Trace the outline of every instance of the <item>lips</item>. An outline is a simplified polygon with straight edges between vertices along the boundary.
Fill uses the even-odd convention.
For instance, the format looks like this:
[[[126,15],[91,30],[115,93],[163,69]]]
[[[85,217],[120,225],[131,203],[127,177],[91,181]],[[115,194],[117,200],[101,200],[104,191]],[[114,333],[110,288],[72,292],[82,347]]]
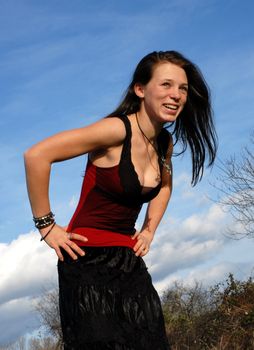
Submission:
[[[163,104],[163,106],[169,110],[174,111],[178,111],[176,110],[180,107],[178,105],[170,104]]]

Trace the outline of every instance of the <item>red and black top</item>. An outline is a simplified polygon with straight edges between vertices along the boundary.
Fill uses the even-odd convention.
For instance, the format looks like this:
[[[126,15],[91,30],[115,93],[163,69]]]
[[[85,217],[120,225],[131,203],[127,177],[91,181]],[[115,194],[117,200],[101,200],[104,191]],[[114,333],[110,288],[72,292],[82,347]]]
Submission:
[[[69,224],[67,231],[78,233],[87,237],[89,242],[84,242],[76,241],[77,245],[96,246],[125,246],[133,248],[136,241],[130,237],[135,233],[135,223],[143,203],[148,202],[152,199],[159,193],[161,186],[161,181],[155,188],[148,188],[141,185],[133,164],[131,158],[131,138],[132,134],[130,121],[126,115],[118,116],[124,123],[126,130],[126,135],[123,146],[119,164],[115,166],[106,168],[95,166],[88,157],[88,161],[82,187],[79,203]],[[169,134],[166,129],[162,129],[157,140],[160,149],[163,156],[165,156],[168,146],[169,140]],[[160,171],[162,171],[162,166],[160,163]]]

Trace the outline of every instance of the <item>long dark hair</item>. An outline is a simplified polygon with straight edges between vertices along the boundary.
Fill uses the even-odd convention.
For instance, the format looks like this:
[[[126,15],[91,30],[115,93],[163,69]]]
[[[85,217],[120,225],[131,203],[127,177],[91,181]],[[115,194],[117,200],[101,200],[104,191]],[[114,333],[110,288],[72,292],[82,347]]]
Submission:
[[[184,153],[189,145],[190,148],[192,160],[192,185],[195,186],[201,179],[203,175],[205,160],[208,155],[208,167],[214,163],[217,147],[217,135],[214,127],[210,96],[210,91],[202,74],[197,66],[178,52],[174,51],[156,51],[147,55],[138,63],[131,82],[124,95],[123,99],[119,105],[109,116],[114,116],[120,114],[131,114],[139,111],[141,102],[140,98],[135,94],[134,89],[135,84],[139,83],[145,85],[149,82],[152,77],[153,71],[156,65],[165,62],[169,62],[180,67],[185,71],[188,81],[188,96],[187,101],[183,110],[173,124],[172,134],[174,137],[174,144],[180,141],[182,144],[182,151],[176,155]]]

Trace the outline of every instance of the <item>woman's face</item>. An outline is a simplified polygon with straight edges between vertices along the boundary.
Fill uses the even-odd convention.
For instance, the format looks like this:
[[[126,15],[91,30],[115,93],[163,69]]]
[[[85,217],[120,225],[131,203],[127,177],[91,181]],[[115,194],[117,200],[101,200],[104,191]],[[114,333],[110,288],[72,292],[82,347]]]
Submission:
[[[135,89],[136,94],[141,98],[141,106],[140,113],[145,112],[151,118],[160,123],[174,122],[183,109],[187,99],[188,91],[188,81],[184,69],[174,64],[167,62],[163,62],[155,66],[151,80],[146,85],[136,84]]]

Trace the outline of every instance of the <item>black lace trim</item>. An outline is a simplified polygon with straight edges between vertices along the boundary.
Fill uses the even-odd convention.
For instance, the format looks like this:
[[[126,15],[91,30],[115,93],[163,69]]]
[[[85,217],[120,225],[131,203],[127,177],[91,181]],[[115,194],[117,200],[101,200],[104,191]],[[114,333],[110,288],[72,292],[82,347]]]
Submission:
[[[146,193],[142,193],[142,187],[140,184],[138,177],[131,159],[131,140],[132,134],[130,121],[126,115],[119,115],[118,117],[122,120],[125,126],[126,132],[126,137],[124,141],[121,157],[119,165],[119,170],[120,180],[125,193],[127,198],[131,198],[131,201],[135,200],[140,203],[148,202],[156,196],[160,192],[161,183],[150,191]],[[166,157],[170,136],[166,129],[162,129],[157,139],[158,147],[160,156]],[[160,172],[162,173],[162,166],[161,161],[159,164],[160,168]]]

